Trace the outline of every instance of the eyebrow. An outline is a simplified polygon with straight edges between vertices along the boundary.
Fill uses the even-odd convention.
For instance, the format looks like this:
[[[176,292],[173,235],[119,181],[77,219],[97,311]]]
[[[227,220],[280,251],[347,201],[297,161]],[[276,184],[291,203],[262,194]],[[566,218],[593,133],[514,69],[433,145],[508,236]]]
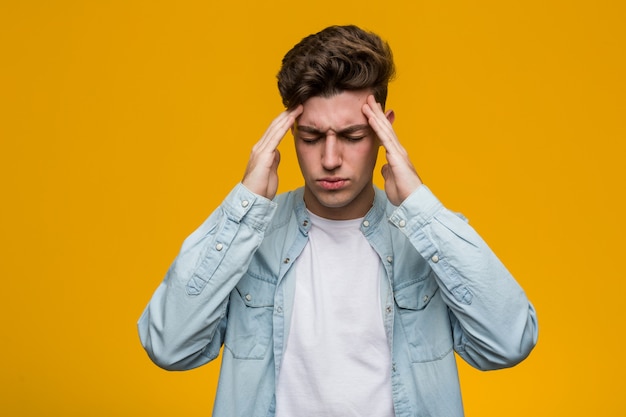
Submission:
[[[344,135],[353,133],[364,130],[369,130],[370,128],[369,124],[359,124],[357,125],[352,125],[340,130],[334,132],[338,135]],[[320,135],[326,133],[321,130],[311,126],[303,125],[296,125],[296,129],[307,133],[316,134]]]

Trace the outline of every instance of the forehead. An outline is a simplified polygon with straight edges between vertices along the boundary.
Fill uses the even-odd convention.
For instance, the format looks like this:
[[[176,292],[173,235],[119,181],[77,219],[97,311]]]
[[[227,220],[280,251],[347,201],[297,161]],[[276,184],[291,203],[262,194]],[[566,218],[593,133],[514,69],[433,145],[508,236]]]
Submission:
[[[356,124],[367,124],[367,119],[362,111],[362,107],[366,102],[367,97],[372,93],[368,90],[361,90],[357,91],[345,91],[330,97],[312,97],[303,103],[303,112],[298,119],[298,124],[313,127],[322,130],[326,130],[330,129],[337,130]]]

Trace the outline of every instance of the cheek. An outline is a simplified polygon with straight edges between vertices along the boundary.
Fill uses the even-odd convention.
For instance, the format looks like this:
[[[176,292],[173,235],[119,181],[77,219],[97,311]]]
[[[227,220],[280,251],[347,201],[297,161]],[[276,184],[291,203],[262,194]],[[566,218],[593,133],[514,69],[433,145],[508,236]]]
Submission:
[[[300,169],[304,172],[310,164],[311,159],[312,161],[313,155],[312,148],[307,146],[300,146],[296,144],[295,148],[297,160],[299,165]]]
[[[368,167],[375,165],[377,159],[378,153],[378,148],[375,143],[373,144],[367,144],[367,146],[360,147],[354,154],[357,161],[363,161],[362,164]]]

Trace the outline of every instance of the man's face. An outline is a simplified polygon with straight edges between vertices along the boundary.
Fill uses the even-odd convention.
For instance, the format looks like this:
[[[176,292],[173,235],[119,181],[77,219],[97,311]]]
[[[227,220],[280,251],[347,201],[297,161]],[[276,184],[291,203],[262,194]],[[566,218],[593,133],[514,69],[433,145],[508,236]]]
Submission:
[[[300,168],[305,182],[304,200],[308,209],[316,215],[326,218],[339,220],[363,217],[371,207],[374,197],[372,178],[376,162],[379,144],[378,139],[369,125],[366,117],[362,112],[362,107],[371,91],[346,91],[329,98],[313,97],[303,103],[303,111],[293,128],[295,146]]]

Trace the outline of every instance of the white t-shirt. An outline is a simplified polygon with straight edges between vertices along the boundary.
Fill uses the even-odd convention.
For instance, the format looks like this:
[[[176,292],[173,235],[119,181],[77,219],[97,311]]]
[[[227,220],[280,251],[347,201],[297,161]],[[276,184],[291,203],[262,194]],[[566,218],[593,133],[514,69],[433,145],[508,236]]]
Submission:
[[[296,280],[292,319],[276,390],[276,417],[334,417],[367,416],[390,417],[394,415],[392,402],[390,373],[391,365],[390,353],[383,324],[380,299],[380,285],[382,266],[378,256],[360,231],[362,219],[333,221],[310,214],[312,224],[307,245],[295,263]]]

